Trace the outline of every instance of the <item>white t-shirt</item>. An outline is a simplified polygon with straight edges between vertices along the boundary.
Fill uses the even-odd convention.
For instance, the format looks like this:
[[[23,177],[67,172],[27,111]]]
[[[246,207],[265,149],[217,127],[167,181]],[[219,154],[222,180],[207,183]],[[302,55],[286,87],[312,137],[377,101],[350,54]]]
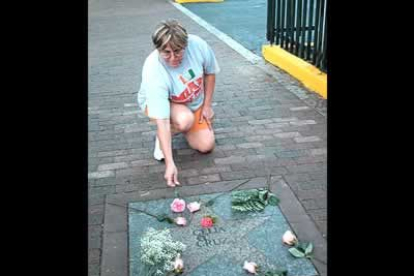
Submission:
[[[204,99],[204,74],[215,74],[219,73],[220,69],[214,54],[211,48],[204,40],[197,36],[189,34],[187,47],[185,48],[181,64],[176,68],[170,67],[159,55],[158,50],[154,50],[146,59],[143,67],[141,87],[138,93],[138,103],[141,109],[145,112],[146,106],[149,118],[158,119],[165,119],[170,118],[170,101],[185,104],[193,111],[197,110],[202,104]]]

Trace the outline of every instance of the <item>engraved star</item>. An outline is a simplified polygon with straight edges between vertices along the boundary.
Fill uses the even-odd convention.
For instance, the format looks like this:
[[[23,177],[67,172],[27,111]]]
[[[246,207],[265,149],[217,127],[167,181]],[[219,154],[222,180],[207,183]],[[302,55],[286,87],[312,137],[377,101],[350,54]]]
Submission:
[[[264,223],[271,216],[261,216],[242,219],[233,219],[227,220],[215,214],[218,219],[218,221],[213,228],[203,229],[199,223],[204,214],[200,212],[194,214],[190,224],[186,227],[180,228],[176,228],[176,231],[170,231],[174,238],[188,245],[183,255],[185,259],[185,274],[189,273],[201,265],[217,255],[223,255],[230,256],[236,262],[241,264],[251,256],[255,256],[255,261],[262,264],[266,263],[266,257],[260,250],[250,245],[246,235]],[[213,213],[211,209],[207,208],[208,213]]]

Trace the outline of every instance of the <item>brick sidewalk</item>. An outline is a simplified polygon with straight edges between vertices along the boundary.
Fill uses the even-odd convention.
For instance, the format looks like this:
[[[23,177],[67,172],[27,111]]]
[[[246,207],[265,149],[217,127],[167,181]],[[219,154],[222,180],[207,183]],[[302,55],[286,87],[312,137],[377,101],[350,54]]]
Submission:
[[[143,62],[152,49],[150,38],[153,29],[160,20],[174,18],[182,22],[189,32],[204,38],[213,47],[222,71],[217,77],[214,99],[216,148],[212,154],[202,155],[189,148],[182,136],[174,136],[174,155],[179,171],[179,179],[183,185],[207,185],[212,182],[267,176],[267,170],[276,178],[281,179],[288,184],[323,235],[326,235],[326,170],[326,117],[316,110],[314,96],[301,100],[286,87],[286,81],[282,82],[265,72],[261,67],[250,63],[224,43],[183,14],[165,0],[152,1],[148,0],[97,1],[89,0],[89,175],[89,276],[99,275],[102,244],[102,230],[105,194],[141,193],[166,186],[163,177],[164,165],[152,159],[155,127],[149,124],[147,119],[138,114],[136,98],[139,87]],[[295,85],[294,81],[288,84]]]

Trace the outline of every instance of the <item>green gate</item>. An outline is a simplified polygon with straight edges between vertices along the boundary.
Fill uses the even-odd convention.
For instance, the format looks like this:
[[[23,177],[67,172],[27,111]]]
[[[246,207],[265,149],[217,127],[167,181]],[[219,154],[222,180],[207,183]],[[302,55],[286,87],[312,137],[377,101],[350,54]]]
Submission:
[[[266,37],[271,45],[275,44],[288,51],[298,57],[312,64],[327,74],[327,58],[326,54],[327,46],[327,0],[268,0],[267,15],[267,32]]]

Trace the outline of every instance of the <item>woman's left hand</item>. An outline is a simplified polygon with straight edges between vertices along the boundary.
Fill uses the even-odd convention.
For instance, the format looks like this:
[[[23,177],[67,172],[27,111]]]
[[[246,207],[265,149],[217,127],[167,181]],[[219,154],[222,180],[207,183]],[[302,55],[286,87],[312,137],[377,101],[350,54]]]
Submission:
[[[212,120],[214,116],[214,112],[211,106],[210,105],[204,106],[203,107],[201,113],[200,119],[200,123],[202,123],[205,119],[208,125],[210,130],[212,130],[211,123]]]

